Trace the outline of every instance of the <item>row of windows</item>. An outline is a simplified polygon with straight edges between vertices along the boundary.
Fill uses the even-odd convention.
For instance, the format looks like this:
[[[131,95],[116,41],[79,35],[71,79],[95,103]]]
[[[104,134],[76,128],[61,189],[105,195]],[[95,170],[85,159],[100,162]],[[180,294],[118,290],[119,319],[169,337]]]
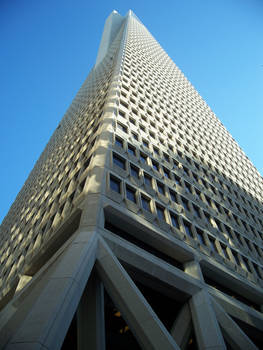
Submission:
[[[214,252],[244,268],[246,270],[252,274],[254,270],[257,277],[262,278],[263,274],[261,267],[225,244],[206,232],[200,228],[192,224],[187,220],[170,210],[168,210],[161,204],[154,201],[146,195],[140,192],[127,183],[123,185],[122,181],[111,173],[109,180],[109,186],[111,190],[120,194],[124,192],[125,197],[130,201],[142,207],[144,210],[157,216],[159,220],[164,221],[175,228],[185,233],[188,238],[198,241],[201,245],[209,247]]]
[[[161,167],[159,163],[149,157],[144,153],[140,151],[139,156],[141,163],[146,163],[152,166],[152,169],[159,172],[167,178],[171,180],[179,186],[183,187],[187,193],[202,201],[204,205],[208,205],[210,209],[222,215],[226,216],[226,219],[230,219],[234,224],[239,226],[243,230],[245,235],[248,231],[252,235],[258,238],[261,238],[261,234],[259,231],[255,230],[253,226],[248,224],[245,220],[240,218],[228,209],[223,206],[216,201],[211,199],[208,195],[201,194],[201,191],[184,179],[180,178],[177,174],[171,171],[167,168],[163,166]],[[162,182],[158,181],[154,182],[152,177],[138,168],[138,167],[131,163],[129,163],[131,175],[138,179],[143,176],[145,185],[152,187],[161,194],[166,195],[167,189]],[[125,171],[127,168],[127,161],[119,155],[113,152],[113,163]],[[135,157],[135,146],[128,144],[128,152],[133,154]],[[118,146],[123,146],[123,140],[118,137],[115,138],[116,142]],[[194,173],[192,173],[194,179],[197,183],[200,182],[200,178]],[[188,177],[190,175],[188,169],[184,167],[181,167]],[[233,201],[229,198],[230,205],[233,206]],[[202,183],[208,186],[204,179]],[[175,167],[178,168],[178,162]],[[239,210],[242,210],[238,204]]]
[[[167,147],[172,153],[177,155],[182,162],[187,163],[187,166],[190,166],[190,168],[195,168],[198,172],[202,171],[205,177],[208,181],[208,183],[204,184],[207,188],[211,187],[212,191],[214,186],[211,183],[211,182],[221,189],[217,189],[222,193],[221,197],[225,192],[229,197],[229,194],[236,197],[240,201],[242,200],[245,205],[249,205],[252,210],[257,212],[258,216],[262,214],[262,212],[257,205],[253,204],[250,200],[246,199],[244,195],[238,194],[240,193],[232,187],[236,187],[236,184],[229,185],[224,182],[217,176],[211,173],[206,169],[193,160],[188,156],[183,156],[183,153],[176,149],[168,142]],[[160,153],[159,149],[155,146],[151,144],[147,138],[147,136],[144,138],[138,135],[135,131],[131,131],[131,135],[135,141],[140,141],[144,147],[148,148],[151,151],[157,155],[161,154]],[[127,126],[117,121],[117,128],[123,132],[128,133],[128,129]],[[164,152],[164,160],[169,162],[170,158],[168,154]],[[164,145],[164,139],[161,137],[159,137],[159,141]],[[205,182],[206,180],[199,179],[199,182]],[[181,143],[177,140],[177,144],[181,147]],[[201,158],[200,158],[203,164],[205,160]],[[193,151],[195,158],[198,156]],[[263,227],[263,222],[261,222],[261,226]],[[128,150],[132,150],[131,146]],[[189,152],[189,148],[185,150]],[[150,134],[151,137],[151,131]]]

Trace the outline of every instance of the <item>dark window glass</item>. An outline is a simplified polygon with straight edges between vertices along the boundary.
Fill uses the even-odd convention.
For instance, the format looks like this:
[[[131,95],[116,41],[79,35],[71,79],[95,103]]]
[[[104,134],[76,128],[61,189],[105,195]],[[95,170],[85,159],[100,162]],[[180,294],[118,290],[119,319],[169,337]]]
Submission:
[[[126,186],[126,193],[127,199],[128,199],[133,202],[136,203],[136,193],[135,189],[132,188],[128,186]]]
[[[180,180],[180,178],[179,177],[175,175],[174,177],[175,181],[176,184],[180,186],[181,185]]]
[[[121,192],[121,182],[120,180],[116,178],[111,176],[110,179],[110,186],[111,190],[112,190],[119,193]]]
[[[157,211],[157,215],[160,220],[165,220],[164,208],[158,205],[156,207]]]
[[[209,238],[210,244],[210,248],[211,246],[212,251],[216,252],[217,251],[215,243],[215,240],[213,238]]]
[[[193,209],[196,215],[200,218],[201,218],[201,215],[198,207],[194,205],[193,204]]]
[[[150,209],[150,199],[147,198],[143,196],[141,197],[142,203],[143,210],[144,209],[148,211],[152,211]]]
[[[154,170],[159,171],[159,166],[157,162],[153,161],[152,160],[152,165]]]
[[[117,137],[115,139],[115,145],[116,145],[122,148],[123,146],[123,140]]]
[[[182,203],[182,204],[185,210],[189,210],[189,208],[188,201],[186,199],[182,198],[181,197]]]
[[[197,237],[199,241],[201,244],[205,245],[205,240],[204,239],[203,232],[199,229],[196,230],[197,234]]]
[[[143,146],[144,146],[148,148],[149,146],[149,145],[148,141],[144,140],[143,141]]]
[[[171,190],[169,190],[170,194],[170,197],[172,201],[178,203],[176,193]]]
[[[163,169],[164,175],[166,178],[170,178],[170,173],[168,169],[164,168]]]
[[[240,265],[238,256],[237,252],[233,251],[232,250],[232,254],[235,261],[237,265]]]
[[[168,155],[169,154],[163,153],[164,160],[165,159],[168,163],[170,160],[170,159]]]
[[[193,192],[191,190],[191,185],[189,183],[185,182],[185,188],[188,193],[189,193]]]
[[[152,180],[151,176],[150,176],[146,174],[144,174],[145,184],[151,187],[152,187]]]
[[[176,228],[179,229],[179,222],[177,216],[172,213],[170,213],[172,225]]]
[[[157,183],[158,192],[164,195],[165,195],[165,191],[164,186],[162,183],[158,182]]]
[[[132,132],[132,137],[136,140],[138,141],[138,135],[137,134]]]
[[[131,155],[136,156],[135,148],[133,146],[129,145],[128,146],[128,151]]]
[[[155,146],[153,149],[156,154],[159,155],[159,151]]]
[[[117,155],[115,154],[113,154],[113,163],[119,167],[123,169],[125,169],[125,160]]]
[[[136,167],[132,165],[131,166],[131,175],[134,177],[139,178],[139,169]]]
[[[184,221],[184,225],[185,231],[187,235],[187,236],[192,237],[192,232],[191,228],[190,223]]]
[[[227,250],[225,245],[221,244],[222,253],[225,258],[228,259],[228,255]]]
[[[148,162],[147,161],[147,156],[141,153],[140,154],[140,160],[144,163]]]

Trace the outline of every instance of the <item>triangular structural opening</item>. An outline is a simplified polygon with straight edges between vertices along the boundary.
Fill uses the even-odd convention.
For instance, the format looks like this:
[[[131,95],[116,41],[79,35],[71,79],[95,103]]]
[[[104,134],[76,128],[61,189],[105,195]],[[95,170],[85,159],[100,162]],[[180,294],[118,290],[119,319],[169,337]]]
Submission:
[[[78,346],[77,337],[77,319],[76,312],[72,320],[61,348],[61,350],[77,350]]]
[[[231,317],[237,324],[247,336],[258,348],[259,349],[263,349],[263,340],[262,331],[261,331],[242,321],[233,317]]]
[[[142,349],[138,343],[136,339],[131,330],[122,316],[121,312],[118,309],[114,304],[114,303],[108,294],[105,289],[104,293],[104,297],[105,323],[106,345],[106,350],[138,350]]]

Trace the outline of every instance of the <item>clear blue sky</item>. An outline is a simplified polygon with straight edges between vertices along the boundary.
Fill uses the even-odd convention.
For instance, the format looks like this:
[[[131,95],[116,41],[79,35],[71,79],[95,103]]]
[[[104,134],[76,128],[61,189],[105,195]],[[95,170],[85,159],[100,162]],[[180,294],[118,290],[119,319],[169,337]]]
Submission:
[[[1,165],[0,180],[0,223],[5,215],[54,130],[71,102],[95,61],[105,19],[114,8],[123,15],[131,8],[188,78],[238,142],[257,168],[263,175],[263,139],[262,135],[263,125],[262,113],[263,109],[263,0],[191,0],[151,1],[137,0],[127,1],[51,0],[40,1],[32,0],[1,0],[0,5],[0,41],[1,45],[0,66],[1,91],[0,96],[1,117],[0,158]]]

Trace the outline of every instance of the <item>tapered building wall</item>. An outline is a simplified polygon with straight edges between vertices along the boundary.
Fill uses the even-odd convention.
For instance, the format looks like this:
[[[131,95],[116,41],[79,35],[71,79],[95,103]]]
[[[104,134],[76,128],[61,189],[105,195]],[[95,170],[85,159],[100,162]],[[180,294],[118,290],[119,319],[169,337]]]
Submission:
[[[0,316],[0,339],[8,350],[27,344],[53,349],[61,347],[74,314],[78,310],[78,347],[103,349],[105,345],[104,316],[103,306],[93,309],[93,318],[86,320],[85,306],[94,296],[96,305],[103,305],[104,297],[98,290],[105,288],[142,348],[172,349],[189,347],[194,342],[199,349],[214,348],[255,348],[263,345],[259,335],[263,328],[262,306],[263,302],[263,235],[262,178],[241,149],[187,79],[135,15],[130,11],[125,18],[113,12],[107,21],[96,63],[47,145],[1,226],[1,292],[3,312]],[[164,317],[140,292],[137,283],[177,301],[174,311],[169,309]],[[95,339],[84,339],[87,333],[96,335]],[[173,325],[169,324],[162,317],[174,320]],[[56,294],[52,302],[48,296]],[[82,250],[74,254],[77,246]],[[56,337],[56,329],[61,336]]]

